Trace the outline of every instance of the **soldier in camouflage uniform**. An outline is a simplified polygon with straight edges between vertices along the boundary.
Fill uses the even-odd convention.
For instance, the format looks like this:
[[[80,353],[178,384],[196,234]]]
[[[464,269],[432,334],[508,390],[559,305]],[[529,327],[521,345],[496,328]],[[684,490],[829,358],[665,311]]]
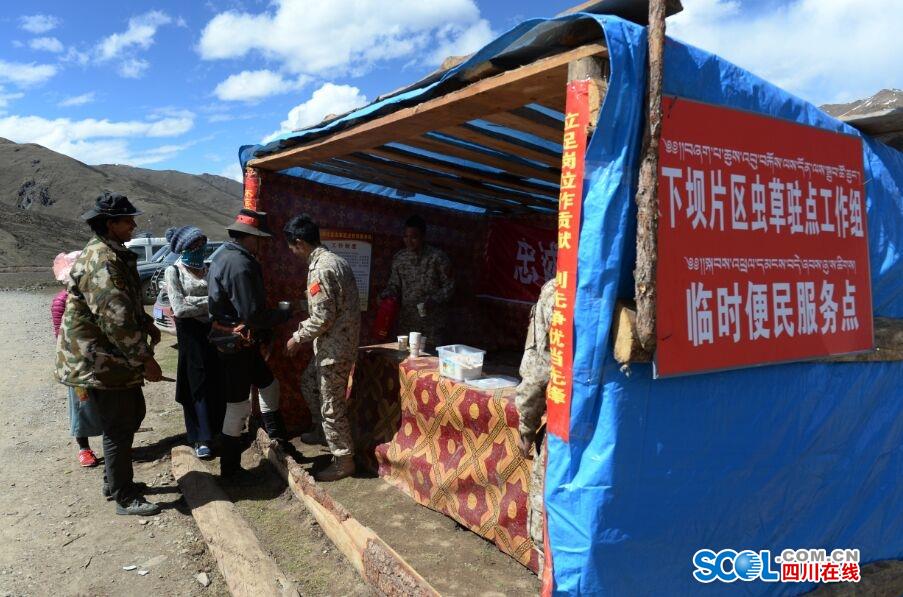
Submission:
[[[67,386],[84,389],[98,409],[102,423],[105,470],[103,492],[116,501],[117,514],[150,515],[159,513],[159,507],[145,500],[134,482],[131,455],[133,438],[145,415],[145,405],[142,389],[144,381],[160,381],[162,372],[153,355],[152,345],[160,341],[160,333],[144,310],[136,265],[137,257],[124,246],[136,228],[134,216],[141,213],[122,195],[106,193],[97,199],[94,208],[82,216],[95,233],[73,265],[68,284],[68,297],[58,339],[56,373],[59,381]]]
[[[540,567],[542,567],[543,531],[542,513],[546,455],[545,444],[537,436],[546,408],[546,391],[550,376],[550,360],[549,329],[553,311],[556,288],[555,278],[543,284],[537,304],[532,308],[525,347],[520,367],[521,383],[517,386],[515,402],[519,417],[520,449],[524,457],[528,457],[532,446],[536,445],[536,453],[532,465],[529,500],[528,528],[530,536],[540,553]]]
[[[413,331],[421,332],[431,344],[438,346],[444,344],[448,305],[454,293],[454,280],[451,274],[451,263],[449,257],[439,249],[424,244],[425,222],[419,216],[413,216],[405,223],[404,242],[406,247],[394,256],[388,285],[379,298],[395,297],[401,303],[397,328],[398,334],[407,334]]]
[[[307,215],[295,217],[286,224],[284,232],[291,251],[309,263],[307,286],[308,318],[301,322],[286,347],[289,356],[296,355],[302,343],[313,341],[314,357],[302,375],[301,388],[313,420],[313,430],[301,436],[304,443],[320,443],[325,439],[334,458],[330,466],[314,477],[321,481],[338,480],[354,473],[354,447],[347,412],[346,394],[348,382],[357,354],[360,324],[360,305],[355,277],[347,262],[320,244],[319,228]]]

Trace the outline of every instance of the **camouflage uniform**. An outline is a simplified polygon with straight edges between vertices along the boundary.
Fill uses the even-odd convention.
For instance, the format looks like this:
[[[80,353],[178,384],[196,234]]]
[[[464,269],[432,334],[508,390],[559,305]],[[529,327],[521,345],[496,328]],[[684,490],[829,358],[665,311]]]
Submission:
[[[537,304],[532,308],[523,357],[519,370],[522,380],[516,390],[515,402],[519,417],[519,432],[522,438],[531,445],[536,442],[536,435],[546,410],[546,390],[550,375],[549,329],[554,305],[554,295],[557,288],[553,277],[543,285]],[[538,550],[542,553],[543,545],[543,530],[542,521],[545,457],[545,446],[537,446],[532,468],[529,501],[528,530]]]
[[[71,267],[68,297],[58,340],[56,374],[62,384],[86,389],[100,416],[103,432],[105,490],[121,507],[126,507],[140,494],[133,482],[132,449],[134,434],[140,426],[146,411],[142,390],[145,361],[153,357],[147,331],[153,321],[144,311],[136,265],[137,256],[118,242],[94,236]]]
[[[326,439],[333,456],[353,455],[353,445],[347,413],[346,392],[349,375],[355,361],[359,342],[360,306],[355,278],[348,262],[320,245],[309,255],[309,264],[307,296],[309,315],[292,336],[297,343],[313,341],[314,357],[302,376],[301,388],[315,426],[322,424]]]
[[[61,383],[70,386],[102,390],[116,390],[143,386],[144,363],[152,356],[147,330],[153,321],[144,311],[136,266],[137,256],[119,243],[95,236],[89,242],[72,267],[68,289],[69,293],[58,340],[56,374]]]
[[[454,292],[454,280],[451,274],[451,263],[447,255],[437,248],[425,245],[419,254],[405,248],[397,253],[393,260],[388,286],[380,296],[384,298],[390,296],[398,298],[401,304],[397,329],[398,334],[406,334],[414,331],[421,332],[433,345],[441,345],[444,341],[444,333],[447,320],[447,306]],[[420,303],[426,303],[426,315],[422,318],[416,306]]]

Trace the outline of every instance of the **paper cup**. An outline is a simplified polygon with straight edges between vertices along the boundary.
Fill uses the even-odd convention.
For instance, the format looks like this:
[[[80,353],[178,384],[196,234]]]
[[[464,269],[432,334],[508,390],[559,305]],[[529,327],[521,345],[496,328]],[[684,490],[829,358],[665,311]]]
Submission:
[[[401,350],[407,350],[409,346],[409,340],[407,335],[400,335],[397,337],[398,349]]]
[[[409,337],[409,348],[411,356],[416,357],[420,355],[421,347],[421,342],[422,334],[419,332],[410,332]]]

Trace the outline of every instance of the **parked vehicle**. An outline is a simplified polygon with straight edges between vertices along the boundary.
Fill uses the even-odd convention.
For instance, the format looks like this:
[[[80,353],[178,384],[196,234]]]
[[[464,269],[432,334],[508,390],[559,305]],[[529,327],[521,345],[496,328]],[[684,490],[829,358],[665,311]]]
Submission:
[[[151,261],[138,265],[138,270],[144,304],[149,305],[154,304],[163,281],[163,273],[168,266],[174,264],[179,258],[179,253],[173,253],[168,245],[158,251]],[[205,254],[205,261],[209,263],[209,259],[218,248],[223,245],[222,240],[213,242],[208,242]]]
[[[139,263],[149,262],[160,249],[168,245],[167,239],[160,237],[151,237],[149,233],[142,234],[125,243],[126,247],[137,255]]]
[[[164,275],[165,267],[158,271],[159,282],[156,283],[157,291],[156,298],[153,309],[153,315],[155,326],[162,331],[174,335],[176,334],[176,330],[173,311],[166,291]],[[215,249],[205,258],[205,263],[209,265],[215,256],[220,250],[223,244],[222,242],[208,243],[208,249],[210,245],[216,245]],[[174,258],[171,263],[175,262]]]

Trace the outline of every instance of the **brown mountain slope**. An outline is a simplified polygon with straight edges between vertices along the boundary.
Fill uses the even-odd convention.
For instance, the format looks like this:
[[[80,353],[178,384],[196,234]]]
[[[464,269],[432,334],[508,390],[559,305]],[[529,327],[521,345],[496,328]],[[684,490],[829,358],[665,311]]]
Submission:
[[[0,266],[19,265],[47,266],[57,252],[76,249],[89,234],[79,216],[92,205],[96,196],[104,191],[121,192],[145,213],[137,218],[139,230],[161,236],[168,226],[191,224],[199,226],[212,238],[223,238],[225,225],[232,221],[241,204],[242,185],[232,180],[207,174],[194,175],[173,171],[159,171],[115,165],[90,166],[36,144],[18,144],[0,138]]]

